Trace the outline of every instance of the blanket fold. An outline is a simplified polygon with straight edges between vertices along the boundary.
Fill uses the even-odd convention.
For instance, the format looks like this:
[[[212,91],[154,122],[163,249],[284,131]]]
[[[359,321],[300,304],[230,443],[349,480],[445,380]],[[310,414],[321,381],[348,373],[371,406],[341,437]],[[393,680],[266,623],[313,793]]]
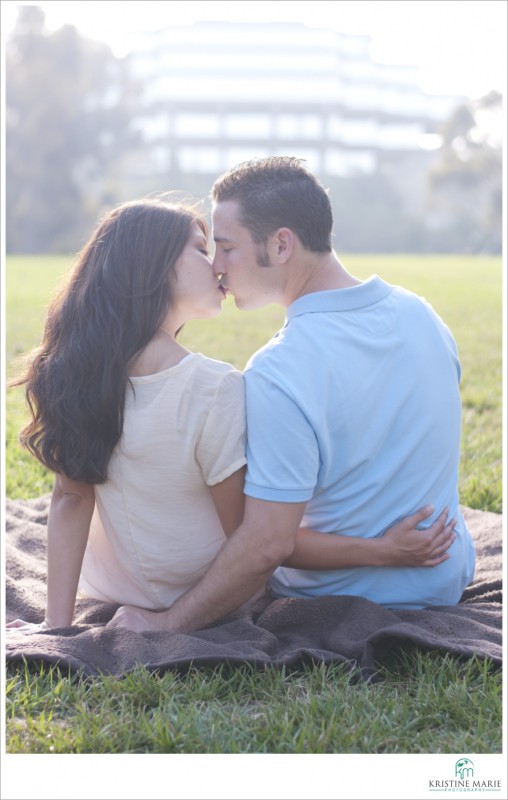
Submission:
[[[419,611],[386,609],[360,597],[346,596],[309,599],[261,599],[247,609],[242,609],[211,627],[190,634],[157,632],[136,633],[122,629],[106,629],[105,624],[113,615],[117,606],[83,598],[77,600],[74,626],[33,634],[8,631],[6,637],[6,657],[8,661],[44,662],[87,675],[107,674],[121,677],[141,665],[151,670],[186,669],[191,665],[250,664],[256,667],[320,663],[346,663],[369,677],[400,648],[419,647],[427,650],[434,649],[460,656],[487,658],[494,664],[502,664],[502,515],[461,508],[474,539],[477,552],[476,576],[457,606],[432,608]],[[46,527],[50,495],[27,501],[6,500],[6,621],[20,618],[39,622],[44,616],[46,589]]]

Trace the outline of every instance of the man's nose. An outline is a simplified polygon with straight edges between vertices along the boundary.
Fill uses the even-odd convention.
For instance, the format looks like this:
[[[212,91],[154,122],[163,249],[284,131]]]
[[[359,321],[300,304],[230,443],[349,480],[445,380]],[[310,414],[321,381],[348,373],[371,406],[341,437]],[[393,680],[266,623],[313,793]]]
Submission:
[[[216,276],[221,275],[224,271],[222,267],[221,266],[221,260],[219,256],[219,254],[215,253],[212,263],[212,268]]]

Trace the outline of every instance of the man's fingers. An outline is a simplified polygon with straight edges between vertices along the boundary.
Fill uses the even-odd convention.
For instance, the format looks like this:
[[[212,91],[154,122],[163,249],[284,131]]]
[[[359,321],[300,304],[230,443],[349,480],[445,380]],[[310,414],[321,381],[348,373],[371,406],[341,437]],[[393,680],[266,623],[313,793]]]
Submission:
[[[452,519],[443,529],[443,530],[434,535],[433,540],[434,544],[441,545],[448,542],[451,543],[456,537],[454,530],[456,524],[456,520]]]
[[[448,508],[445,508],[440,514],[429,530],[433,531],[435,533],[440,533],[446,526],[446,521],[448,516],[449,510]]]
[[[429,542],[430,547],[429,560],[424,562],[423,566],[435,566],[448,558],[447,552],[453,543],[456,537],[454,529],[457,520],[453,519],[446,525],[442,531],[432,535],[432,536]],[[434,559],[440,559],[437,561]]]
[[[434,513],[434,505],[426,505],[420,509],[412,515],[408,517],[405,521],[409,528],[416,528],[417,525],[426,519]]]
[[[440,536],[442,537],[446,537],[456,524],[456,520],[454,519],[447,523],[446,521],[448,516],[448,509],[444,509],[432,526],[428,527],[427,531],[434,539]]]
[[[408,529],[414,529],[422,522],[432,515],[435,509],[433,505],[428,505],[421,508],[412,515],[406,518],[404,522]],[[436,520],[426,531],[426,532],[435,536],[436,535],[442,532],[446,525],[449,510],[446,506],[442,511]]]
[[[422,566],[427,567],[434,567],[445,561],[449,559],[449,555],[443,554],[438,557],[434,557],[423,562]]]

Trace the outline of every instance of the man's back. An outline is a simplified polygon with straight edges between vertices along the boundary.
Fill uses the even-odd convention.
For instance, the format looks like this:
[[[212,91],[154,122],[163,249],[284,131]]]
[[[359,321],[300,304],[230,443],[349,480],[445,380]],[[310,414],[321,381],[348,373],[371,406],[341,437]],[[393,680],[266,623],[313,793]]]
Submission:
[[[436,569],[360,568],[322,573],[279,568],[272,579],[272,591],[281,595],[360,594],[385,605],[414,607],[457,602],[463,589],[472,578],[474,562],[471,540],[459,512],[457,487],[461,429],[460,370],[455,343],[448,329],[423,300],[376,277],[357,287],[303,295],[289,307],[285,328],[249,362],[246,373],[248,432],[248,470],[245,494],[261,499],[282,502],[308,502],[303,524],[309,528],[355,536],[378,536],[397,520],[432,502],[437,513],[446,505],[457,520],[457,536],[448,561]]]

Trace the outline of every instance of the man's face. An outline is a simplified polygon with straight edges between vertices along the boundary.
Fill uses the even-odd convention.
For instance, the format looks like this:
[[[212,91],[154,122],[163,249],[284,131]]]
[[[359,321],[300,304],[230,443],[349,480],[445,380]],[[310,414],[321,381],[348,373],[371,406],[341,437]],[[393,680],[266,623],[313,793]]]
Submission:
[[[216,275],[223,274],[221,283],[234,297],[236,306],[241,309],[250,310],[261,307],[275,300],[274,292],[275,288],[276,270],[271,264],[268,249],[264,246],[255,244],[249,230],[239,223],[240,207],[236,201],[231,200],[217,203],[212,208],[213,237],[216,247],[213,266]]]

